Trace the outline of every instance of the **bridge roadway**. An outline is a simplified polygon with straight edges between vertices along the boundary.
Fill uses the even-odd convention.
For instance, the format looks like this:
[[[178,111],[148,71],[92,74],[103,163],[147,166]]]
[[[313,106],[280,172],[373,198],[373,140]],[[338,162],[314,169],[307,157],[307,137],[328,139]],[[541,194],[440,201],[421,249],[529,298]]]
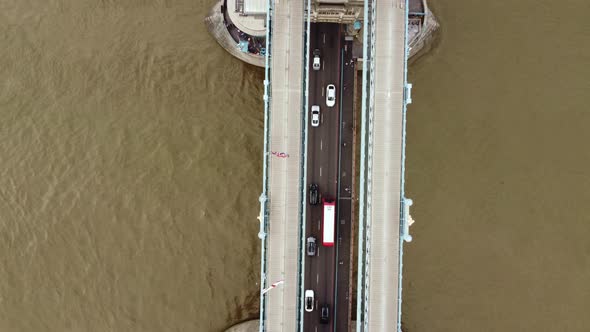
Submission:
[[[321,66],[319,70],[309,70],[309,105],[316,105],[320,107],[321,120],[319,127],[312,127],[308,120],[307,159],[307,189],[312,183],[319,186],[320,197],[336,199],[335,246],[327,247],[322,245],[322,204],[312,205],[307,202],[307,216],[305,230],[306,237],[314,236],[318,244],[316,256],[305,256],[304,282],[305,288],[314,290],[316,303],[314,311],[304,313],[304,331],[322,332],[335,331],[348,331],[350,318],[350,274],[352,205],[351,190],[352,186],[353,132],[353,106],[354,64],[352,60],[352,42],[344,40],[344,26],[332,23],[312,23],[310,29],[310,50],[320,50]],[[327,84],[334,84],[336,88],[336,104],[332,107],[326,106],[326,88]],[[327,305],[329,309],[329,319],[327,324],[321,324],[320,319],[321,308]]]
[[[268,225],[266,279],[266,285],[284,279],[282,284],[266,294],[265,331],[297,331],[299,318],[306,322],[305,331],[332,330],[334,322],[323,328],[318,324],[319,312],[316,307],[313,318],[303,313],[303,303],[299,275],[298,257],[304,254],[301,239],[306,237],[318,216],[318,212],[310,209],[305,229],[301,230],[302,199],[307,202],[307,184],[319,178],[319,169],[308,171],[308,182],[301,186],[303,154],[302,148],[303,118],[303,51],[303,1],[282,0],[274,2],[272,28],[271,82],[269,154]],[[371,124],[372,148],[370,163],[370,192],[367,196],[369,209],[366,239],[369,250],[367,256],[367,313],[364,321],[369,331],[391,331],[398,326],[399,296],[399,270],[401,191],[400,185],[402,153],[403,106],[405,17],[404,0],[394,0],[396,6],[391,6],[391,1],[375,0],[377,9],[375,19],[376,34],[375,61],[374,111]],[[339,308],[331,308],[331,317],[336,312],[338,321],[349,319],[350,313],[342,308],[341,299],[349,300],[349,294],[340,294],[337,300],[334,295],[335,253],[320,248],[320,255],[316,261],[305,260],[305,289],[315,282],[318,286],[316,304],[337,302]],[[327,63],[331,72],[318,75],[315,82],[310,82],[310,105],[325,97],[322,90],[329,79],[341,82],[338,60]],[[341,175],[336,173],[334,159],[321,161],[316,149],[309,147],[309,160],[333,169],[320,181],[320,189],[327,188],[327,194],[337,193],[336,178]],[[321,125],[332,128],[317,135],[310,132],[309,144],[317,144],[317,139],[325,135],[333,137],[325,143],[332,145],[336,142],[334,132],[338,123],[337,105],[329,117],[329,122]],[[341,41],[338,37],[334,50],[340,50]],[[339,99],[342,94],[341,85],[336,82]],[[347,322],[336,329],[344,332]],[[339,193],[342,200],[344,195],[342,186]],[[338,154],[333,146],[330,153]],[[323,103],[322,112],[328,112]],[[336,278],[342,278],[340,270]],[[322,237],[316,236],[320,244]]]

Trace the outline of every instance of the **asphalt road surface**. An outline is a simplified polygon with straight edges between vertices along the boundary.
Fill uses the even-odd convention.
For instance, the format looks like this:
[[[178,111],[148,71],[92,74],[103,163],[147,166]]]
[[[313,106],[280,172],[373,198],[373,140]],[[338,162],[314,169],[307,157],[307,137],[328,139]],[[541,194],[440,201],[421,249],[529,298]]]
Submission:
[[[352,42],[344,42],[344,32],[339,24],[311,23],[310,53],[315,49],[319,49],[321,54],[321,70],[313,70],[310,62],[309,81],[309,105],[320,105],[320,127],[311,127],[311,115],[308,114],[308,162],[307,187],[313,182],[319,186],[320,198],[336,199],[337,205],[335,243],[333,247],[322,246],[322,220],[323,208],[321,202],[316,205],[309,205],[309,195],[307,199],[308,209],[306,225],[306,238],[312,236],[316,238],[317,246],[316,256],[306,256],[305,265],[305,289],[312,289],[315,294],[314,312],[304,312],[304,331],[348,331],[350,316],[350,277],[352,184],[353,104],[354,65],[352,61]],[[332,107],[326,106],[326,88],[327,84],[334,84],[336,88],[336,104]],[[320,324],[320,308],[327,305],[329,309],[329,324]],[[311,53],[309,61],[314,61]]]

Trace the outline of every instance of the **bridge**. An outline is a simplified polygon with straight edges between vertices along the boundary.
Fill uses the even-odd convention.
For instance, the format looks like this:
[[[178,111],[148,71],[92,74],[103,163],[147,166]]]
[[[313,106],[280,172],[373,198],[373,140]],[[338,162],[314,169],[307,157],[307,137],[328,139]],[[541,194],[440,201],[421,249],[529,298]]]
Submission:
[[[403,243],[411,240],[408,230],[410,201],[404,197],[404,174],[406,106],[410,101],[411,86],[406,80],[408,49],[408,0],[366,0],[362,3],[362,57],[354,56],[360,46],[350,38],[350,27],[345,25],[359,19],[359,13],[343,8],[338,23],[334,1],[329,1],[326,11],[315,9],[320,0],[268,0],[266,16],[265,91],[263,191],[260,197],[261,280],[260,311],[260,331],[401,331],[402,269]],[[321,245],[322,207],[310,202],[308,189],[312,184],[319,187],[320,197],[334,199],[336,203],[336,240],[334,246]],[[310,109],[313,104],[319,106],[321,116],[317,127],[311,126]],[[336,103],[331,107],[326,98],[328,84],[336,86]],[[308,237],[317,239],[317,252],[308,253]],[[314,290],[314,298],[309,303],[305,301],[306,290]],[[312,69],[314,53],[319,54],[320,66]],[[328,318],[321,319],[320,308],[326,308]],[[362,77],[356,74],[362,66]],[[351,273],[356,265],[356,276]]]

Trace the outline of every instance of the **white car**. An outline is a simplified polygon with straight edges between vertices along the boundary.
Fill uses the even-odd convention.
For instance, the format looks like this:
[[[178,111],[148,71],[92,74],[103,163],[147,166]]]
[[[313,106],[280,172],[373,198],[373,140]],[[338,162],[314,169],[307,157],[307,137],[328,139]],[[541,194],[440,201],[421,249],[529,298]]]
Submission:
[[[328,107],[332,107],[335,105],[336,97],[336,89],[335,85],[331,84],[328,84],[326,90],[326,104]]]
[[[320,107],[317,105],[313,105],[311,108],[311,123],[312,127],[318,127],[320,123]]]
[[[308,312],[312,312],[314,308],[314,291],[312,290],[306,290],[305,293],[305,311]]]
[[[318,70],[321,68],[320,53],[319,49],[315,49],[313,52],[313,62],[312,66],[313,70]]]

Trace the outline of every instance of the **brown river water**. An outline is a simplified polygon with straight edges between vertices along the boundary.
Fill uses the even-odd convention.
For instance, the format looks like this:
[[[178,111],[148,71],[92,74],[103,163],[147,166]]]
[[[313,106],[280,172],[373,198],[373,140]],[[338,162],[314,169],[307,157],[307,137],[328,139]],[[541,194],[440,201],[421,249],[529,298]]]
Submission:
[[[255,70],[226,54],[208,34],[202,21],[211,4],[207,1],[0,0],[0,331],[220,331],[230,323],[256,316],[259,274],[258,203],[260,188],[263,120],[262,103],[262,70]]]
[[[407,332],[485,332],[590,331],[590,217],[588,213],[590,198],[590,117],[588,102],[590,95],[590,2],[586,0],[550,1],[546,0],[460,1],[429,1],[442,25],[437,45],[433,52],[415,62],[410,69],[410,81],[414,83],[413,104],[409,106],[406,174],[407,196],[415,200],[411,212],[417,223],[412,227],[414,241],[405,246],[403,320]]]
[[[205,30],[203,19],[213,2],[193,0],[0,0],[0,331],[219,331],[233,323],[258,316],[259,251],[257,214],[261,180],[262,130],[262,71],[239,62],[221,49]],[[590,228],[586,208],[590,195],[590,154],[585,144],[590,141],[590,116],[587,111],[590,41],[588,1],[462,1],[430,3],[443,25],[435,50],[410,66],[410,80],[415,83],[408,121],[407,196],[414,198],[414,241],[405,247],[403,321],[408,332],[463,331],[588,331],[590,324]]]

